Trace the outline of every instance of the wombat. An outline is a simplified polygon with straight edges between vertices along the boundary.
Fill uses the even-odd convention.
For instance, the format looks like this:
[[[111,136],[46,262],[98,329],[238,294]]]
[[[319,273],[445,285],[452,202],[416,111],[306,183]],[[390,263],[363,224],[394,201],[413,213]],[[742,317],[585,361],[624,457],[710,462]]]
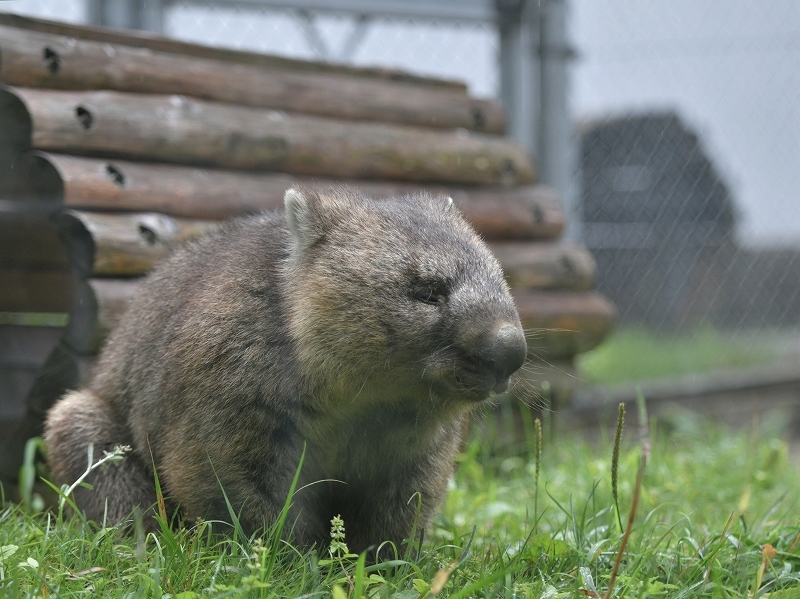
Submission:
[[[374,201],[345,188],[321,192],[291,189],[285,193],[285,212],[240,219],[179,249],[148,276],[104,348],[88,389],[68,393],[48,413],[45,436],[52,476],[60,484],[74,482],[86,469],[89,443],[96,457],[120,444],[134,448],[121,463],[95,470],[88,480],[94,488],[76,491],[76,502],[92,520],[124,521],[134,509],[149,510],[155,502],[153,464],[167,500],[186,518],[230,520],[226,495],[247,533],[274,523],[285,502],[303,450],[305,455],[290,514],[291,538],[300,545],[329,543],[331,517],[343,516],[349,548],[359,552],[387,540],[399,544],[417,527],[427,526],[444,496],[470,413],[492,394],[506,390],[510,377],[526,359],[526,344],[518,315],[498,263],[449,198],[421,195]]]

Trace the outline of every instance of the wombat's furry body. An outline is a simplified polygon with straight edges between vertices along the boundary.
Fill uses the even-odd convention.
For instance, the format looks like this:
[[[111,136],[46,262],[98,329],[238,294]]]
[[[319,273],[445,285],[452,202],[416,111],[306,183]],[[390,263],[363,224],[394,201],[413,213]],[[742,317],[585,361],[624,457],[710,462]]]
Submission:
[[[73,482],[87,467],[87,446],[93,443],[95,456],[124,443],[134,449],[120,464],[95,471],[89,479],[95,490],[79,489],[76,500],[91,519],[121,521],[136,508],[149,509],[155,501],[152,464],[156,466],[165,497],[186,516],[231,521],[220,484],[247,532],[273,523],[285,501],[304,446],[306,454],[290,518],[294,539],[302,544],[327,542],[333,515],[343,515],[350,549],[362,550],[386,539],[398,543],[411,533],[421,497],[420,527],[427,524],[445,492],[469,413],[494,391],[504,391],[510,375],[524,363],[526,348],[521,325],[499,265],[447,198],[413,197],[374,202],[342,189],[324,193],[287,191],[285,217],[276,214],[235,221],[214,234],[183,247],[150,274],[106,346],[88,389],[67,394],[50,412],[45,430],[51,470],[58,484]]]

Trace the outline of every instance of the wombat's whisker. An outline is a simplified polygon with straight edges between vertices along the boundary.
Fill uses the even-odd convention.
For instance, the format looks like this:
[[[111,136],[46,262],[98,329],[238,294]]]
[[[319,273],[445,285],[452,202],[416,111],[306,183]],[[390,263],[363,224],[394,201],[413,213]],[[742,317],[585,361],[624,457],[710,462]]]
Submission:
[[[455,345],[451,343],[436,350],[430,354],[430,358],[434,358],[454,346]]]
[[[361,393],[366,385],[370,377],[374,370],[374,366],[364,379],[364,381],[358,391],[353,397],[350,403],[354,403],[355,401]]]

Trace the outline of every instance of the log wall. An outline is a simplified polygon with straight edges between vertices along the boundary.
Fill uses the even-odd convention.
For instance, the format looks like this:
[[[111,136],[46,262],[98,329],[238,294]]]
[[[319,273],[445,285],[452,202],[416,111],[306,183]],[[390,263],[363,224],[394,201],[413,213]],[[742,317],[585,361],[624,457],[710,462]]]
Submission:
[[[500,135],[506,122],[498,104],[469,97],[465,85],[380,69],[357,69],[205,47],[151,36],[63,24],[0,14],[0,355],[0,480],[15,478],[25,439],[40,432],[44,412],[62,391],[85,382],[90,364],[149,270],[176,247],[234,217],[282,208],[284,191],[291,186],[320,189],[345,184],[377,199],[404,194],[428,193],[450,196],[496,254],[511,286],[527,335],[533,367],[525,374],[525,402],[531,393],[530,374],[551,363],[568,372],[572,357],[595,346],[611,330],[615,309],[593,291],[596,266],[585,248],[558,240],[565,221],[555,192],[537,184],[535,168],[524,148]],[[2,347],[25,348],[26,360],[13,359]]]

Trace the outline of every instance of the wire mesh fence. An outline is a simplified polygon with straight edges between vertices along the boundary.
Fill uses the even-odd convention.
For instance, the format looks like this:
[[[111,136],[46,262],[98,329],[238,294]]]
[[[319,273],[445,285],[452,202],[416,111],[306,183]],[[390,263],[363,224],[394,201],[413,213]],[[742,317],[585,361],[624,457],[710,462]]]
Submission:
[[[380,66],[403,69],[419,74],[468,82],[473,95],[492,97],[497,94],[497,33],[491,24],[469,23],[431,23],[394,17],[377,19],[364,23],[352,16],[323,14],[307,16],[288,9],[280,10],[259,7],[244,9],[222,6],[199,6],[178,3],[172,6],[166,16],[166,30],[169,35],[190,41],[284,55],[296,58],[332,60],[360,66]]]
[[[583,59],[578,65],[576,81],[579,110],[588,116],[579,127],[582,236],[599,261],[599,288],[617,302],[622,322],[669,330],[707,324],[732,330],[768,327],[796,327],[800,322],[800,141],[797,68],[800,63],[800,11],[795,3],[776,1],[755,12],[744,2],[688,2],[618,3],[577,2],[576,28]]]
[[[571,38],[577,52],[571,96],[575,114],[579,197],[572,213],[578,220],[575,235],[593,251],[598,265],[598,289],[617,304],[622,324],[672,330],[708,324],[733,330],[800,326],[800,82],[800,6],[793,0],[777,0],[754,11],[750,2],[717,0],[707,2],[574,0],[570,4]],[[177,1],[166,5],[164,34],[190,41],[285,55],[402,68],[418,73],[466,81],[475,96],[498,95],[498,34],[493,23],[426,22],[395,18],[374,18],[366,24],[353,16],[331,14],[307,15],[295,11]],[[86,19],[86,0],[14,0],[0,3],[0,9],[78,22]]]
[[[74,23],[82,23],[86,21],[86,0],[0,0],[0,11],[6,11],[39,18],[63,21]]]
[[[600,289],[615,300],[624,322],[641,323],[660,329],[686,328],[706,323],[729,329],[796,326],[800,320],[800,251],[792,246],[752,247],[743,244],[739,231],[742,217],[729,187],[696,138],[675,113],[653,113],[599,121],[587,126],[581,137],[583,238],[598,262]]]

